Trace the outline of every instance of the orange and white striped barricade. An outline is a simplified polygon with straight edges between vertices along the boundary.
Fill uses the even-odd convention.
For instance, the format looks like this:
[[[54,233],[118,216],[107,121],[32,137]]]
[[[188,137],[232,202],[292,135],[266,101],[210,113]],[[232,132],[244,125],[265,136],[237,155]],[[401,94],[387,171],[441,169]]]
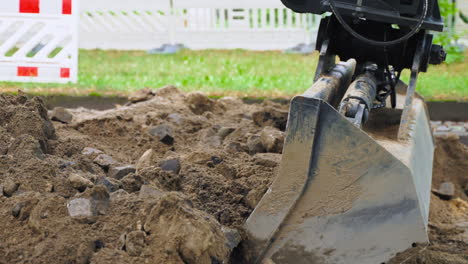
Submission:
[[[78,0],[3,0],[0,6],[0,81],[23,82],[38,82],[65,83],[77,81],[78,61]]]

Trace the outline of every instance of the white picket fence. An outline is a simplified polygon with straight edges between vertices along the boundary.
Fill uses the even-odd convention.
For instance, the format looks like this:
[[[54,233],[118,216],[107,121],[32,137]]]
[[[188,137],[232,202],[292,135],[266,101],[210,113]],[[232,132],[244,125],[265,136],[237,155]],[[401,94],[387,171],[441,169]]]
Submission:
[[[315,16],[308,14],[297,14],[284,7],[280,0],[171,0],[131,0],[81,0],[80,25],[80,47],[86,49],[96,49],[144,50],[157,47],[167,43],[181,43],[192,49],[232,49],[239,48],[255,50],[270,50],[287,48],[300,43],[309,43],[314,41],[319,19]]]

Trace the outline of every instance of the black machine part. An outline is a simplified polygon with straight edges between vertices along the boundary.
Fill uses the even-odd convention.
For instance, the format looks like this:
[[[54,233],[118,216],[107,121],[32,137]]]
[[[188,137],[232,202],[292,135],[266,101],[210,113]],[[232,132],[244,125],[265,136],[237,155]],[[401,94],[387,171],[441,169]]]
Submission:
[[[443,22],[440,13],[439,7],[436,0],[281,0],[285,5],[296,12],[305,13],[322,14],[326,12],[338,12],[344,17],[351,17],[362,20],[369,20],[400,25],[402,27],[408,27],[415,26],[421,17],[424,17],[421,27],[423,29],[438,31],[443,31]],[[427,11],[423,12],[426,7]]]

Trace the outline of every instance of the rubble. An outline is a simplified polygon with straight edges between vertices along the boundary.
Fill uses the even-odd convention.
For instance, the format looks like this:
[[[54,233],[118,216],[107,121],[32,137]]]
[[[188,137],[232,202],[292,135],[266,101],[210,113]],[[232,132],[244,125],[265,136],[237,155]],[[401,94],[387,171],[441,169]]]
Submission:
[[[137,172],[135,166],[131,165],[126,165],[124,166],[111,166],[108,172],[108,176],[109,178],[113,178],[119,180],[131,173]]]
[[[286,106],[267,102],[260,104],[245,104],[239,99],[227,98],[216,100],[195,95],[192,99],[208,100],[208,108],[195,102],[188,103],[186,95],[172,86],[155,91],[151,100],[104,111],[84,109],[67,109],[73,116],[72,124],[51,123],[41,99],[0,95],[0,194],[4,194],[6,184],[8,197],[0,195],[0,236],[2,240],[0,248],[0,262],[11,263],[97,263],[101,264],[174,263],[242,263],[242,226],[275,177],[281,158],[279,143],[286,120]],[[452,182],[455,186],[455,197],[448,201],[432,196],[429,235],[432,242],[423,253],[418,252],[423,248],[418,245],[415,254],[401,253],[399,263],[408,257],[408,263],[417,263],[414,256],[420,256],[429,264],[444,263],[468,254],[463,243],[466,218],[466,185],[467,151],[457,138],[438,138],[434,167],[434,185],[436,189],[444,182]],[[160,125],[166,125],[172,128],[173,145],[161,143],[158,138],[148,133],[149,129]],[[111,169],[135,163],[135,171],[129,173],[119,180],[111,177]],[[70,181],[71,174],[77,174],[81,178]]]
[[[56,121],[58,121],[66,124],[71,123],[73,119],[73,115],[66,109],[62,107],[56,107],[51,111],[50,116],[51,120]]]
[[[168,145],[172,145],[174,141],[173,132],[172,128],[170,126],[163,124],[164,125],[160,125],[153,127],[152,126],[149,130],[149,134],[155,137],[160,141]]]
[[[128,100],[132,103],[136,103],[149,100],[153,97],[154,97],[155,93],[150,89],[148,88],[144,88],[133,93],[128,96]]]
[[[181,168],[180,160],[177,158],[173,158],[175,159],[170,159],[159,162],[159,166],[162,170],[167,171],[173,172],[176,174],[178,174],[180,172]]]
[[[20,185],[18,182],[15,182],[10,179],[6,179],[3,183],[2,185],[3,187],[3,195],[5,195],[7,197],[11,197],[18,189]]]
[[[443,182],[438,189],[433,191],[433,193],[440,197],[442,199],[447,200],[451,200],[455,195],[455,185],[451,182]]]
[[[94,184],[88,179],[76,173],[71,173],[68,178],[69,181],[72,187],[76,189],[80,192],[83,192],[87,189],[85,188],[90,188],[94,186]]]
[[[104,154],[100,154],[94,159],[94,163],[98,164],[101,167],[106,170],[113,165],[117,163],[111,156]]]

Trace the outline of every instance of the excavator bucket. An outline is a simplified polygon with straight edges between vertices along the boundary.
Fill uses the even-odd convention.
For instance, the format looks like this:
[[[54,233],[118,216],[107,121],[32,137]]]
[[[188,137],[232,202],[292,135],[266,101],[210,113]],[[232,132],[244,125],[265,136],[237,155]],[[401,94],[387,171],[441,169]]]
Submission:
[[[350,77],[354,71],[355,61],[337,64],[333,70],[323,76],[304,94],[293,99],[291,104],[281,164],[276,178],[269,189],[246,222],[245,228],[249,237],[247,246],[250,253],[249,263],[329,264],[333,263],[360,264],[383,264],[396,254],[409,248],[416,243],[428,243],[427,229],[434,144],[424,101],[416,95],[410,107],[405,138],[398,138],[398,132],[403,106],[398,104],[396,109],[386,108],[379,109],[372,113],[368,122],[360,129],[337,111],[332,98],[343,88],[349,85]],[[400,82],[398,96],[404,101],[405,86]]]

